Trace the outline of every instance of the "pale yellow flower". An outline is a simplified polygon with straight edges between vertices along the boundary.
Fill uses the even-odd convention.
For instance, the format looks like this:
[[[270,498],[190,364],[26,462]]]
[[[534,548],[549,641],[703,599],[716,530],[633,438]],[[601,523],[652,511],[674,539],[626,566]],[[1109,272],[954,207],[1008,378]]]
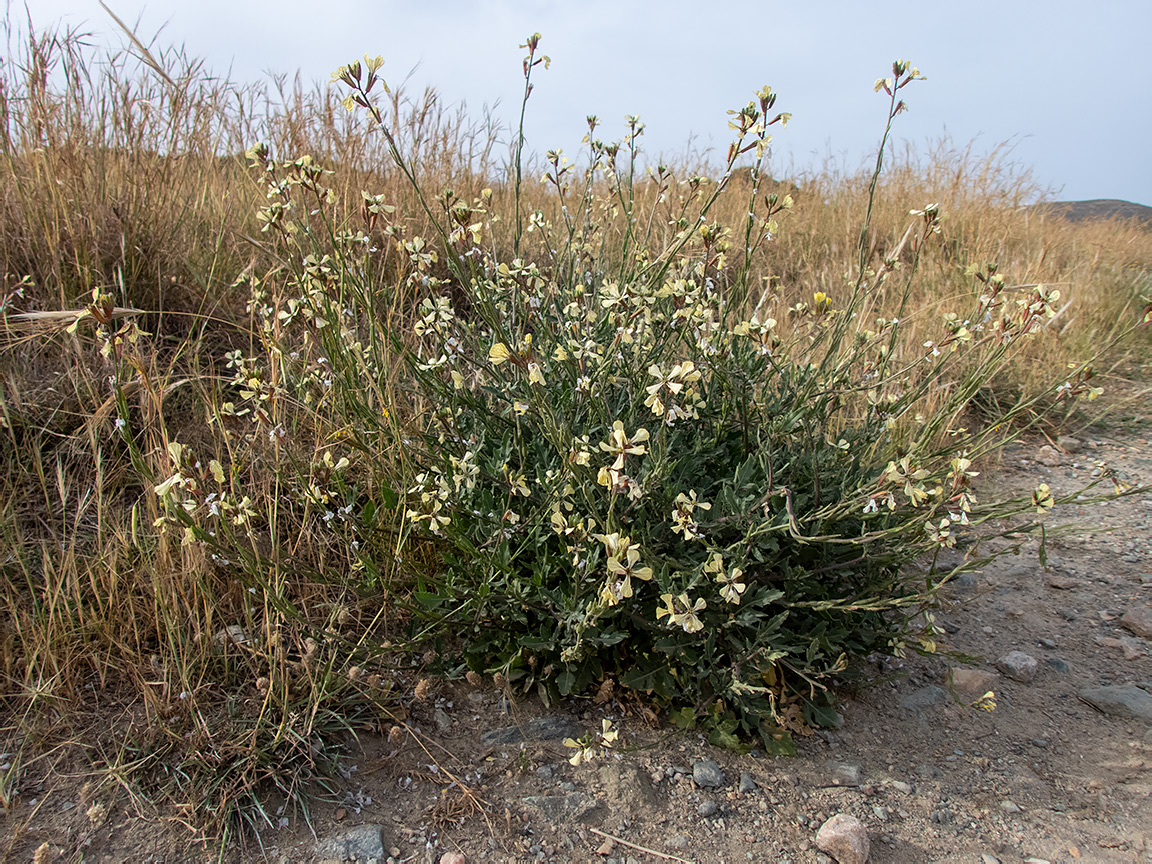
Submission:
[[[489,361],[494,365],[499,365],[510,359],[511,354],[508,348],[501,342],[497,342],[490,349],[488,357]]]
[[[639,428],[630,438],[626,435],[622,421],[617,420],[613,422],[612,430],[607,441],[599,444],[599,449],[617,456],[611,467],[615,471],[623,470],[625,454],[642,455],[647,452],[646,447],[642,442],[649,440],[649,432],[644,428]]]

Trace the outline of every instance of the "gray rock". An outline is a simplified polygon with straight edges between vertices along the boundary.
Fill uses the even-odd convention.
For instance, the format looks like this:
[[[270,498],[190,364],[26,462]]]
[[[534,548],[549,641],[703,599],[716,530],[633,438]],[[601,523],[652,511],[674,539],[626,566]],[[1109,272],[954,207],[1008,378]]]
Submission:
[[[709,759],[702,759],[695,762],[693,768],[693,779],[698,786],[705,788],[718,788],[726,784],[725,776],[717,763]]]
[[[1048,658],[1045,663],[1055,671],[1061,674],[1068,674],[1070,670],[1069,665],[1064,660],[1057,658]]]
[[[714,816],[718,813],[719,809],[717,802],[711,799],[708,799],[701,803],[697,809],[698,815],[704,818],[710,818]]]
[[[927,685],[903,697],[900,701],[901,709],[910,714],[922,714],[927,708],[944,703],[948,697],[947,691],[936,685]]]
[[[1152,695],[1133,684],[1084,688],[1078,693],[1081,698],[1106,714],[1122,718],[1152,721]]]
[[[1070,590],[1079,586],[1079,581],[1065,574],[1052,572],[1048,574],[1045,579],[1045,584],[1049,587],[1059,590]]]
[[[852,786],[858,786],[861,781],[861,766],[857,764],[834,762],[830,762],[828,766],[832,774],[832,782],[837,785]]]
[[[825,822],[819,829],[816,838],[817,848],[833,857],[840,864],[866,864],[870,851],[870,844],[867,832],[862,823],[857,818],[847,814],[838,813]]]
[[[917,765],[915,769],[917,775],[925,779],[938,779],[941,775],[940,769],[933,765],[925,763]]]
[[[682,850],[687,848],[690,844],[690,838],[684,834],[673,834],[667,838],[664,845],[669,849]]]
[[[596,799],[584,792],[573,792],[561,795],[527,796],[521,800],[524,804],[537,810],[549,821],[553,824],[561,824],[566,821],[585,819],[596,810],[598,803]]]
[[[1030,655],[1021,651],[1012,651],[997,660],[996,665],[1001,672],[1011,678],[1022,683],[1029,683],[1035,679],[1039,665],[1038,661]]]
[[[452,721],[448,714],[441,708],[436,708],[434,712],[434,721],[436,726],[440,733],[446,733],[452,728]]]
[[[521,741],[539,741],[556,740],[569,737],[578,738],[582,733],[581,727],[574,721],[565,717],[546,717],[533,719],[525,726],[511,726],[487,731],[481,735],[481,742],[486,746],[515,744]]]
[[[757,785],[753,777],[747,772],[741,772],[739,782],[739,792],[744,793],[749,793],[755,790]]]
[[[383,862],[388,856],[387,846],[383,837],[384,826],[376,824],[363,824],[349,827],[337,834],[318,840],[314,848],[315,857],[319,859],[336,859],[342,861],[349,859],[366,861],[373,858]]]
[[[970,594],[974,592],[978,586],[977,578],[969,573],[961,573],[949,580],[946,586],[953,594]]]
[[[981,855],[981,864],[1000,864],[1000,860],[992,855],[986,853]]]
[[[550,765],[544,765],[536,768],[534,773],[542,780],[547,781],[553,780],[554,770]]]
[[[1152,638],[1152,608],[1146,606],[1129,610],[1120,618],[1120,625],[1137,636],[1145,638]]]
[[[1061,450],[1071,454],[1079,453],[1083,448],[1083,442],[1079,439],[1069,436],[1062,436],[1057,437],[1057,445]]]
[[[1062,455],[1056,449],[1049,445],[1044,445],[1035,452],[1034,460],[1043,465],[1051,467],[1060,465],[1063,460]]]
[[[1004,812],[1010,814],[1017,814],[1021,812],[1021,808],[1016,804],[1010,800],[1004,799],[999,804],[999,809]]]

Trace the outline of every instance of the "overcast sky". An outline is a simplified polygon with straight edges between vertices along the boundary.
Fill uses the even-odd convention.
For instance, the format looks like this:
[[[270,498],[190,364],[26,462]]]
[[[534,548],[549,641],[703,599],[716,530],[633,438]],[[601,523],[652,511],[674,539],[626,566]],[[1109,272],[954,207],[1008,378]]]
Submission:
[[[541,0],[323,0],[199,0],[107,0],[117,14],[159,45],[182,43],[215,71],[246,82],[270,72],[302,72],[305,79],[327,81],[332,69],[368,52],[386,57],[383,75],[390,84],[410,76],[414,88],[434,85],[450,102],[464,100],[478,115],[481,104],[499,102],[498,114],[510,124],[515,119],[522,85],[519,44],[535,30],[543,34],[540,50],[553,58],[550,70],[537,69],[526,128],[529,148],[538,152],[558,146],[573,155],[585,130],[585,115],[598,114],[605,141],[623,134],[625,114],[637,114],[648,127],[641,143],[651,156],[712,147],[722,156],[728,145],[726,109],[741,107],[763,83],[780,92],[776,110],[792,112],[794,120],[774,137],[774,174],[818,165],[828,156],[852,170],[874,155],[883,123],[884,99],[871,88],[897,58],[910,59],[929,79],[904,89],[911,111],[898,119],[897,136],[921,148],[947,134],[960,147],[975,139],[978,153],[1007,140],[1015,144],[1013,158],[1062,199],[1119,198],[1152,205],[1152,53],[1147,49],[1152,23],[1151,0],[1011,0],[885,4],[839,0],[804,0],[713,3],[582,0],[563,4]],[[39,27],[60,22],[90,30],[96,39],[122,45],[123,37],[95,0],[30,0],[32,21]]]

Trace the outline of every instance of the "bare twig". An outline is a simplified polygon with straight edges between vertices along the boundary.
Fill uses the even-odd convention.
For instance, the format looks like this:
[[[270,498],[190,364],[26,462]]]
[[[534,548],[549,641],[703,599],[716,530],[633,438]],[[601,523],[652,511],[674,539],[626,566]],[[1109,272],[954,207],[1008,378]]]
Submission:
[[[627,847],[653,855],[666,860],[681,862],[684,864],[696,864],[690,859],[685,859],[672,855],[667,854],[636,844],[629,842],[594,828],[589,828],[590,832],[608,839]]]

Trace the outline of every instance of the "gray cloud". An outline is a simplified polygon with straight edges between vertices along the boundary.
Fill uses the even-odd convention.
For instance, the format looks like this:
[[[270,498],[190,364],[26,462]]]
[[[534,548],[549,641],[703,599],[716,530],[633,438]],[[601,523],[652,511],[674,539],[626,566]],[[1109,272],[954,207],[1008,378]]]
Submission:
[[[919,145],[948,133],[961,146],[976,138],[978,152],[1013,139],[1014,157],[1065,198],[1119,197],[1152,204],[1152,176],[1146,156],[1152,117],[1147,107],[1152,77],[1145,41],[1152,28],[1152,4],[1139,0],[1083,4],[978,0],[896,7],[845,1],[706,4],[681,2],[586,2],[578,4],[506,0],[447,0],[419,5],[395,0],[257,3],[112,0],[112,9],[150,36],[163,27],[158,43],[182,43],[216,70],[247,81],[268,71],[301,72],[306,80],[327,80],[330,70],[366,52],[384,54],[390,83],[411,76],[412,87],[436,86],[450,101],[465,100],[474,107],[499,101],[505,121],[514,119],[521,86],[519,42],[536,29],[544,35],[540,48],[554,59],[551,70],[539,73],[527,124],[530,147],[538,151],[559,146],[571,154],[578,146],[589,112],[602,117],[605,138],[621,134],[624,114],[639,114],[648,127],[643,143],[651,154],[682,154],[689,141],[723,152],[728,142],[725,109],[740,107],[765,82],[781,93],[777,108],[793,112],[793,124],[776,136],[775,159],[784,166],[809,167],[830,155],[853,169],[875,152],[885,108],[870,86],[898,56],[914,61],[930,79],[906,90],[911,111],[899,119],[898,137]],[[97,38],[117,44],[122,38],[95,0],[38,0],[31,17],[39,27],[58,21],[87,25]]]

